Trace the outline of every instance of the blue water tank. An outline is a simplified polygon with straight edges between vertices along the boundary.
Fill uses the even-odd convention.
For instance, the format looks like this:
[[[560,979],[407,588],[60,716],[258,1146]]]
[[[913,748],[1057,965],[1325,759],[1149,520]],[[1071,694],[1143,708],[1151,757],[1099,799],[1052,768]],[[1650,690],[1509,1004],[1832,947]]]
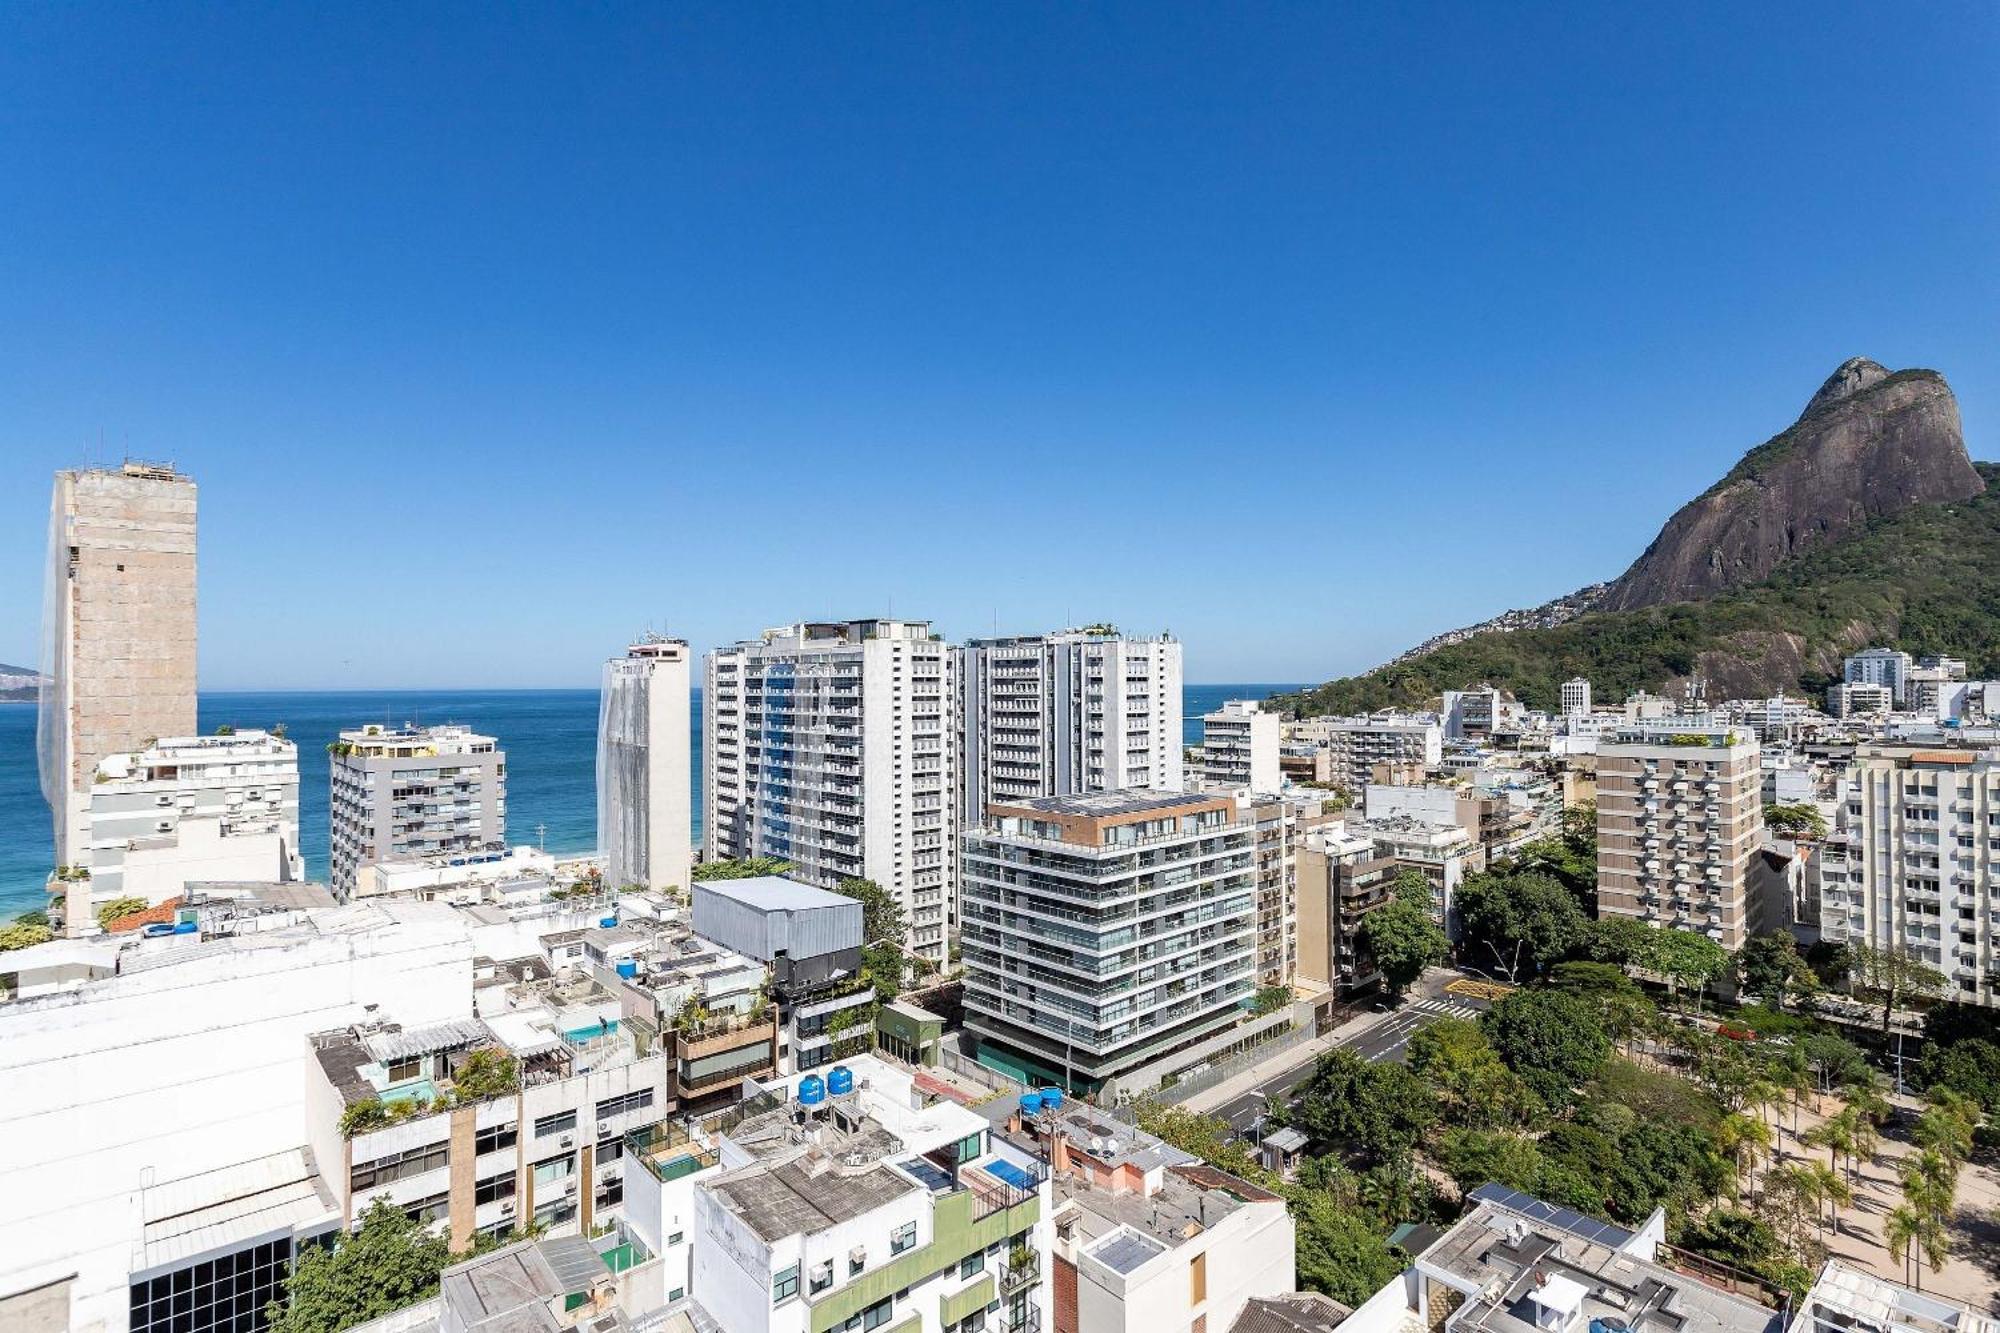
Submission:
[[[851,1070],[845,1066],[835,1066],[830,1072],[827,1079],[827,1092],[833,1096],[844,1096],[854,1091],[854,1078]]]
[[[618,926],[618,918],[614,915],[600,918],[599,924],[601,928],[610,929]]]
[[[1019,1108],[1022,1115],[1029,1116],[1036,1114],[1043,1108],[1043,1097],[1041,1093],[1031,1091],[1020,1095],[1019,1102]]]
[[[154,938],[172,935],[175,931],[175,924],[165,922],[158,922],[145,925],[142,929],[142,935],[149,938]]]
[[[1063,1105],[1064,1095],[1060,1088],[1049,1087],[1041,1090],[1040,1095],[1044,1109],[1051,1110],[1059,1109]]]
[[[618,960],[615,966],[616,973],[620,978],[629,979],[636,977],[638,970],[637,960],[629,959]]]
[[[804,1106],[814,1106],[823,1102],[826,1095],[825,1083],[819,1075],[809,1074],[800,1080],[798,1087],[798,1102]]]
[[[185,935],[194,934],[199,931],[199,924],[195,921],[182,921],[175,924],[172,932],[176,935]]]

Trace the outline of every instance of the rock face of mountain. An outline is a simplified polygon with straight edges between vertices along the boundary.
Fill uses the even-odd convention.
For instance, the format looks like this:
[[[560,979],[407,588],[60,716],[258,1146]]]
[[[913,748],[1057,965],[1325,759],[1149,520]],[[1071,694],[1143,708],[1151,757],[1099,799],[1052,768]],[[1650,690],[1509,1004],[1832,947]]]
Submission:
[[[1966,500],[1986,489],[1965,450],[1956,400],[1942,377],[1929,369],[1891,372],[1873,361],[1856,357],[1842,364],[1815,393],[1794,426],[1749,452],[1721,481],[1677,512],[1643,554],[1608,590],[1595,609],[1622,610],[1702,599],[1761,581],[1787,560],[1816,547],[1837,543],[1873,520],[1923,505]]]

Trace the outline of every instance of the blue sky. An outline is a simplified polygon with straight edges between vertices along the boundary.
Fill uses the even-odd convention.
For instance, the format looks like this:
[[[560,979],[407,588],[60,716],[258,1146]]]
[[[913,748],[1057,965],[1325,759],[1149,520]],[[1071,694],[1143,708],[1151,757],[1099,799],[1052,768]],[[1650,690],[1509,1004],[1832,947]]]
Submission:
[[[1675,507],[1788,420],[1845,356],[1942,369],[1958,391],[1974,455],[2000,458],[2000,98],[2000,8],[1831,6],[520,6],[21,5],[0,6],[0,660],[34,655],[49,472],[127,454],[175,459],[202,483],[202,682],[209,687],[582,685],[636,628],[664,625],[704,647],[802,616],[927,615],[951,638],[1101,619],[1184,638],[1191,680],[1313,680],[1366,667],[1429,633],[1618,573]]]

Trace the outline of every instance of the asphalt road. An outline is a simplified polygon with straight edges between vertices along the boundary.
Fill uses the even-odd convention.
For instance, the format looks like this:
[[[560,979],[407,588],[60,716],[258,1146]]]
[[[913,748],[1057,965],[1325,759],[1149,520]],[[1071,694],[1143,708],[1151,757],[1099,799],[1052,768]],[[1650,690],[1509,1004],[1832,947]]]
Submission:
[[[1472,1018],[1489,1006],[1483,999],[1446,993],[1440,983],[1426,988],[1428,993],[1415,995],[1378,1022],[1339,1044],[1337,1049],[1351,1050],[1368,1061],[1401,1061],[1406,1058],[1409,1039],[1419,1029],[1443,1017]],[[1276,1076],[1214,1113],[1228,1122],[1238,1136],[1252,1131],[1258,1119],[1273,1105],[1289,1104],[1310,1077],[1317,1059],[1316,1055]]]

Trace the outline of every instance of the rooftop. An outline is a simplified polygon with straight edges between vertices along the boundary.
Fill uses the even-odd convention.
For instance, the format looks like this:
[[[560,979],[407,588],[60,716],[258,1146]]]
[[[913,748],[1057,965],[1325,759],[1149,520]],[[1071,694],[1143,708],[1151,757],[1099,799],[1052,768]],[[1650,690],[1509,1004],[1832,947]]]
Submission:
[[[199,1254],[234,1246],[279,1230],[292,1232],[335,1220],[338,1212],[302,1147],[143,1188],[141,1194],[144,1217],[142,1267],[173,1265]]]
[[[1217,797],[1195,793],[1166,792],[1132,789],[994,801],[992,806],[1006,809],[1087,818],[1102,818],[1178,810],[1193,807],[1208,808],[1217,805]]]
[[[799,911],[841,906],[857,900],[780,876],[768,875],[734,879],[696,880],[697,888],[765,911]]]
[[[1114,1192],[1092,1186],[1084,1176],[1058,1175],[1053,1183],[1056,1207],[1074,1206],[1078,1210],[1080,1247],[1086,1255],[1124,1274],[1196,1237],[1250,1203],[1282,1203],[1279,1197],[1213,1168],[1177,1165],[1162,1172],[1160,1188],[1154,1193]]]
[[[905,1196],[923,1192],[920,1185],[882,1166],[877,1158],[862,1157],[858,1167],[817,1153],[773,1167],[757,1163],[714,1179],[708,1187],[712,1194],[768,1243],[794,1235],[814,1233],[864,1215]]]

